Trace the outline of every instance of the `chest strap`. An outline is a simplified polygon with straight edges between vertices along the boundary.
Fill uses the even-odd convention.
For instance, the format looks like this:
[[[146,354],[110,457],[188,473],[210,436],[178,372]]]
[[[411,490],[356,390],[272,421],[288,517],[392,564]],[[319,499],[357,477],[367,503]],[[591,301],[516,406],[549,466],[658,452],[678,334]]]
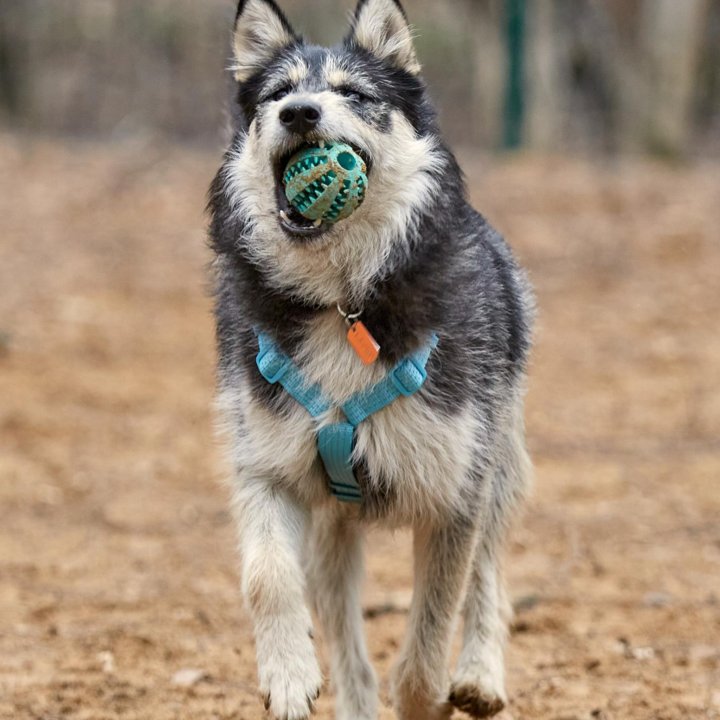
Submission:
[[[433,350],[437,347],[438,337],[433,333],[425,346],[396,364],[384,378],[375,384],[353,395],[340,407],[347,421],[321,427],[317,433],[317,449],[330,480],[330,490],[335,497],[344,502],[360,502],[363,497],[353,471],[352,458],[355,441],[355,429],[360,423],[389,405],[400,397],[409,397],[419,390],[427,379],[426,365]],[[279,383],[294,400],[304,407],[313,418],[317,418],[335,406],[324,394],[319,384],[309,384],[293,361],[280,350],[269,335],[257,331],[259,350],[256,361],[260,373],[271,384]]]

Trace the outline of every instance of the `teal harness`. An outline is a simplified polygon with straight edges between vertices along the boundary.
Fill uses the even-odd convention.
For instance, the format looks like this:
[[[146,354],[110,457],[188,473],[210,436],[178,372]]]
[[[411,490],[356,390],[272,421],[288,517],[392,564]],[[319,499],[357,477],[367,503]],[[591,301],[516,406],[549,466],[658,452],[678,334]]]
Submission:
[[[383,379],[366,389],[354,394],[340,407],[347,421],[321,427],[317,433],[317,448],[330,480],[330,490],[338,500],[346,502],[362,502],[362,494],[353,470],[352,457],[355,441],[355,430],[360,423],[389,405],[401,396],[408,397],[420,390],[427,377],[426,365],[433,350],[437,347],[438,338],[434,333],[427,344],[421,349],[397,363]],[[309,385],[300,370],[290,358],[279,350],[275,343],[267,334],[256,331],[259,344],[259,350],[256,360],[259,371],[270,384],[279,383],[294,400],[304,407],[313,418],[317,418],[335,406],[324,394],[319,384]]]

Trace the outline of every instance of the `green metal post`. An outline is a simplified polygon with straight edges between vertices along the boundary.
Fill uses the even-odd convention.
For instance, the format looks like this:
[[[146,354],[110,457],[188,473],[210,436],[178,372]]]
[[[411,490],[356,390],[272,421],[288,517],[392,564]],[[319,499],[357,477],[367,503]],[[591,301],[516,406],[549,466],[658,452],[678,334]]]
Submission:
[[[524,69],[526,22],[526,0],[505,0],[505,28],[506,32],[508,71],[505,97],[503,145],[506,149],[515,149],[521,147],[524,121]]]

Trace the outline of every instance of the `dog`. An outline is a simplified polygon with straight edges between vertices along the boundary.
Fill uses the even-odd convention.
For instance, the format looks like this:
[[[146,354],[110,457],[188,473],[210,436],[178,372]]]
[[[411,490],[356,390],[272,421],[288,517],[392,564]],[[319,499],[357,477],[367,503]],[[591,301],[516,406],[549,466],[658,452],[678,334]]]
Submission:
[[[274,0],[240,0],[234,29],[232,71],[237,91],[234,136],[209,192],[209,207],[218,355],[218,400],[231,454],[233,507],[238,530],[243,592],[254,629],[260,690],[272,719],[303,720],[310,715],[323,682],[313,643],[313,609],[328,640],[338,720],[375,720],[378,716],[378,684],[363,637],[360,592],[363,535],[367,526],[410,527],[414,534],[414,588],[406,636],[392,678],[393,707],[400,720],[448,719],[454,706],[479,719],[499,712],[507,702],[503,657],[510,611],[501,574],[502,541],[529,484],[530,464],[525,446],[523,407],[534,305],[530,284],[502,238],[468,203],[460,167],[440,136],[404,10],[397,0],[359,0],[345,41],[329,49],[300,39]],[[352,215],[336,223],[308,220],[289,204],[283,190],[283,169],[298,149],[344,142],[361,157],[369,178],[364,202]],[[377,361],[363,364],[346,338],[360,329],[380,349]],[[453,632],[462,618],[462,648],[452,676],[448,670]],[[368,411],[350,421],[357,402]]]

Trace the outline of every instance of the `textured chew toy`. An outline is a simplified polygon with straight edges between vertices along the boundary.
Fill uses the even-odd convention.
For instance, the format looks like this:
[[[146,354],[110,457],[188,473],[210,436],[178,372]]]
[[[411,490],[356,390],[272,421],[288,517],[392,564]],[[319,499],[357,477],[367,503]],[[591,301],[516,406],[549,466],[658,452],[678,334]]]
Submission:
[[[287,200],[296,211],[309,220],[334,223],[351,215],[364,200],[367,185],[366,164],[362,159],[349,145],[341,143],[325,143],[324,147],[315,147],[302,149],[292,157],[286,166],[283,178]]]

